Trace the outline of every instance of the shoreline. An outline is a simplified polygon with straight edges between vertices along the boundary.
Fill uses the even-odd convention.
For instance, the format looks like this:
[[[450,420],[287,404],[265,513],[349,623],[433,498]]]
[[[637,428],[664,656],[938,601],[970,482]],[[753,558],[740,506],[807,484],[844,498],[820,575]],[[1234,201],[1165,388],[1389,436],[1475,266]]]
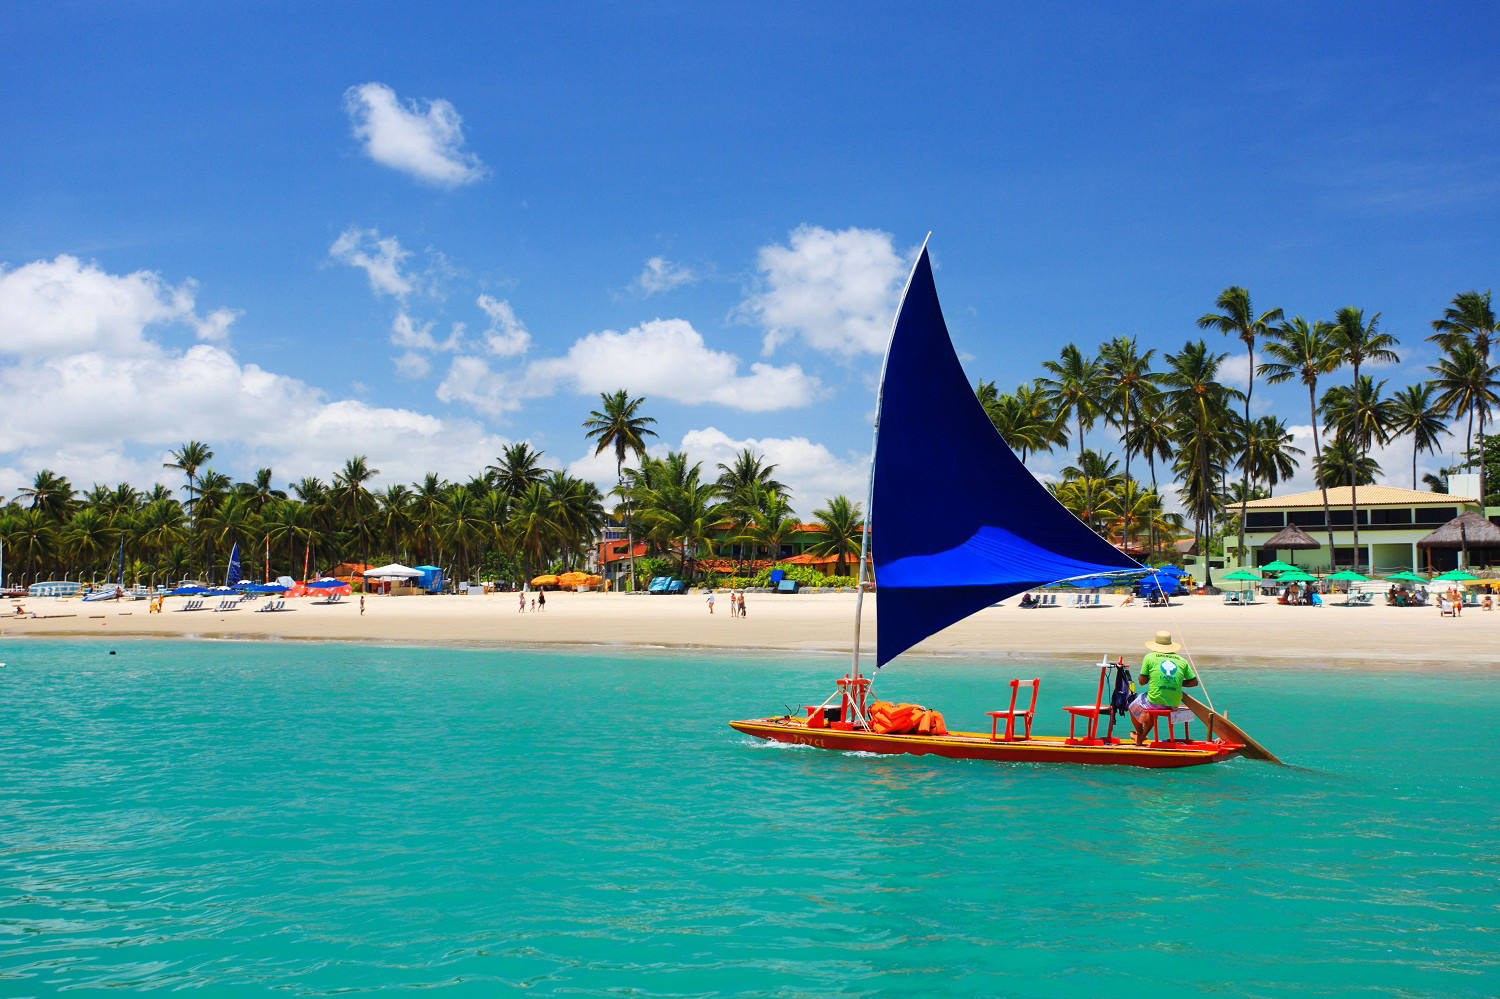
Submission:
[[[750,601],[746,619],[730,618],[725,600],[710,616],[704,593],[670,596],[549,592],[547,610],[518,613],[514,592],[483,596],[367,597],[366,614],[360,617],[358,596],[336,606],[295,599],[281,613],[256,613],[253,602],[237,610],[147,613],[147,602],[83,604],[74,599],[19,600],[37,618],[0,615],[0,641],[13,637],[191,639],[245,641],[344,641],[398,646],[658,648],[675,652],[738,650],[751,653],[798,652],[833,656],[848,655],[855,594],[764,594]],[[1449,668],[1466,672],[1500,670],[1500,614],[1472,608],[1460,619],[1441,618],[1433,608],[1357,607],[1226,606],[1217,597],[1187,597],[1171,608],[1123,607],[1114,605],[1020,609],[1015,598],[984,610],[917,645],[909,655],[914,658],[963,656],[1002,659],[1085,659],[1096,663],[1102,653],[1138,662],[1142,643],[1160,629],[1173,631],[1196,660],[1219,667],[1239,662],[1362,669]],[[873,655],[879,593],[870,595],[861,649]]]

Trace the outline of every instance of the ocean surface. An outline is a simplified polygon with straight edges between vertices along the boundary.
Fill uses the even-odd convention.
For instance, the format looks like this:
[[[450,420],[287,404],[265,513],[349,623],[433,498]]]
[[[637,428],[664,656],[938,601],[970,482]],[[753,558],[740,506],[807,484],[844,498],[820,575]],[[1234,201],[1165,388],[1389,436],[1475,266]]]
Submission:
[[[221,995],[434,991],[445,995],[778,997],[1497,996],[1500,988],[1500,674],[1472,671],[1404,673],[1244,667],[1205,674],[1216,704],[1298,769],[1249,762],[1167,771],[882,758],[771,746],[734,733],[724,722],[820,700],[844,660],[826,655],[390,647],[328,643],[10,640],[0,643],[0,997],[179,990]],[[912,657],[883,671],[878,693],[944,710],[952,727],[988,729],[982,711],[1006,701],[1011,676],[1042,677],[1038,731],[1066,728],[1056,704],[1092,701],[1095,673],[1087,663]]]

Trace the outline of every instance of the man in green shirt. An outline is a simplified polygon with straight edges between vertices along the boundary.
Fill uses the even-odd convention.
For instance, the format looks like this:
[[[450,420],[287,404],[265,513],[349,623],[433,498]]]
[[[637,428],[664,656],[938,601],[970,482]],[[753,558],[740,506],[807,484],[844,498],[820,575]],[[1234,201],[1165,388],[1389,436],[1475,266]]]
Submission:
[[[1144,713],[1147,708],[1172,708],[1171,722],[1184,724],[1192,719],[1192,711],[1182,707],[1183,688],[1197,686],[1199,682],[1190,662],[1179,654],[1180,644],[1172,642],[1169,631],[1157,631],[1155,641],[1144,643],[1148,653],[1143,659],[1137,679],[1137,696],[1129,705],[1135,729],[1135,744],[1143,744],[1152,719]]]

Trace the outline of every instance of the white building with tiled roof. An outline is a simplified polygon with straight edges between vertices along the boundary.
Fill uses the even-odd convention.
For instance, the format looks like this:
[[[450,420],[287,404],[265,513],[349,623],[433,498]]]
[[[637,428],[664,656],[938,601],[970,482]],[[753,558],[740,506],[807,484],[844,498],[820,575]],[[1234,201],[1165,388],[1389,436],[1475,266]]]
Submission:
[[[1246,505],[1245,538],[1249,565],[1263,565],[1278,559],[1319,571],[1352,566],[1355,560],[1351,487],[1339,485],[1326,491],[1333,534],[1332,559],[1328,550],[1328,525],[1325,521],[1323,492],[1314,490],[1251,501]],[[1478,510],[1477,489],[1477,476],[1453,476],[1449,483],[1455,493],[1437,493],[1383,485],[1360,486],[1357,490],[1360,563],[1363,572],[1389,573],[1402,569],[1427,569],[1427,552],[1417,550],[1416,542],[1466,510]],[[1290,524],[1295,524],[1323,546],[1317,550],[1286,552],[1262,549],[1261,545]],[[1433,552],[1433,568],[1443,570],[1457,566],[1455,552]],[[1226,539],[1227,562],[1233,562],[1237,536]],[[1238,513],[1238,505],[1229,512]]]

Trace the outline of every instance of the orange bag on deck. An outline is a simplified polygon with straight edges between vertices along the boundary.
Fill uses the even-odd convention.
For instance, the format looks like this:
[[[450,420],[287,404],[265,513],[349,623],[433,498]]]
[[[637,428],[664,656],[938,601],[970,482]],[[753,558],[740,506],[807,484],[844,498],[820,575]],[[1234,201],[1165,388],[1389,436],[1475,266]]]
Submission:
[[[925,711],[921,713],[920,718],[917,724],[917,733],[923,735],[927,735],[931,733],[932,720],[935,713],[930,711]]]
[[[931,729],[930,734],[937,736],[944,736],[949,734],[942,714],[934,711],[930,713],[931,723]]]

